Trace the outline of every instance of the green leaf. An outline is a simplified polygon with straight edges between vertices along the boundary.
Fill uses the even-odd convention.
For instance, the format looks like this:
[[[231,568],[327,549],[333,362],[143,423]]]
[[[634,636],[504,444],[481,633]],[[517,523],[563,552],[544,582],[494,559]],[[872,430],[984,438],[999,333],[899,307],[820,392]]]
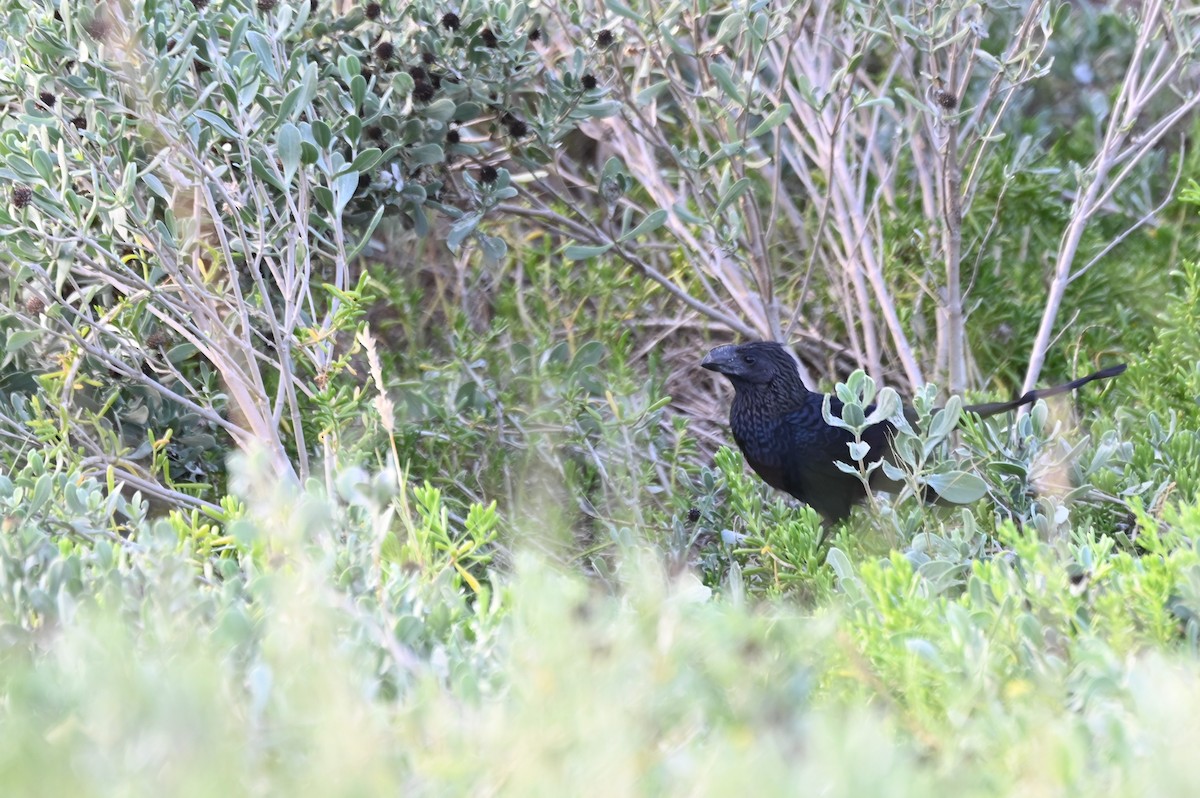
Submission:
[[[616,156],[610,156],[606,161],[602,168],[601,175],[602,180],[608,178],[614,177],[624,173],[625,169],[623,162]]]
[[[283,122],[290,122],[294,121],[302,107],[308,103],[303,103],[306,92],[305,86],[301,85],[294,88],[286,95],[280,104],[279,109],[276,115],[276,124]]]
[[[328,188],[319,185],[312,188],[313,195],[319,205],[327,211],[332,212],[334,207],[334,195]]]
[[[361,234],[358,241],[347,253],[347,259],[352,262],[361,252],[370,241],[382,218],[387,206],[380,204],[371,220]]]
[[[236,20],[229,34],[229,42],[230,52],[234,52],[241,49],[241,45],[249,26],[251,19],[250,15],[240,15]]]
[[[921,39],[926,37],[926,33],[917,27],[905,17],[898,15],[892,15],[891,20],[894,25],[903,33],[915,39]]]
[[[639,92],[635,98],[635,104],[639,106],[643,106],[663,93],[668,86],[670,85],[671,81],[665,79],[652,84]]]
[[[284,170],[285,182],[290,182],[298,170],[301,162],[301,134],[297,127],[289,122],[280,127],[277,137],[277,143],[278,155]]]
[[[53,485],[53,476],[48,473],[43,473],[36,481],[31,496],[23,510],[28,515],[33,516],[37,514],[50,497]]]
[[[947,473],[930,475],[925,482],[935,490],[942,499],[948,502],[956,504],[964,504],[976,501],[984,496],[987,492],[987,485],[980,477],[966,472],[958,471],[952,471]]]
[[[658,229],[664,225],[668,218],[668,212],[664,209],[657,209],[644,217],[638,225],[621,237],[621,241],[631,240],[640,235],[646,235]]]
[[[902,411],[902,403],[897,393],[892,388],[884,388],[879,393],[878,400],[868,416],[867,423],[872,424],[878,423],[900,415]]]
[[[702,163],[702,167],[706,168],[731,157],[740,157],[745,155],[746,151],[742,144],[738,141],[734,141],[725,143]]]
[[[453,252],[457,252],[461,246],[462,242],[475,230],[481,218],[481,213],[473,212],[464,215],[452,224],[446,239],[447,246]]]
[[[368,84],[361,74],[355,74],[351,79],[349,84],[352,101],[356,109],[362,110],[365,96],[367,92]]]
[[[43,150],[38,149],[33,152],[33,165],[40,177],[48,184],[52,185],[56,182],[54,179],[54,164],[49,154]]]
[[[772,130],[785,122],[792,112],[792,105],[785,103],[779,106],[773,111],[750,133],[750,137],[754,138],[764,134]]]
[[[36,171],[28,161],[19,155],[14,153],[8,153],[5,157],[5,162],[9,169],[24,179],[32,179],[38,176]]]
[[[354,196],[358,186],[359,178],[359,172],[350,170],[343,173],[334,179],[331,188],[334,200],[333,206],[334,214],[340,216],[349,202]]]
[[[491,263],[497,263],[501,261],[507,253],[507,244],[504,239],[498,237],[480,234],[478,237],[479,244],[486,260]]]
[[[841,419],[853,429],[861,429],[865,428],[865,415],[862,407],[857,404],[844,404]]]
[[[18,330],[11,333],[8,338],[6,346],[6,354],[12,354],[23,348],[30,343],[41,337],[42,333],[38,330]]]
[[[635,12],[628,6],[618,0],[608,0],[604,5],[605,9],[617,15],[634,21],[640,24],[645,24],[646,20],[643,16]]]
[[[834,572],[840,582],[855,579],[853,566],[848,556],[837,547],[830,547],[829,551],[826,557],[826,563]]]
[[[861,462],[865,460],[871,448],[869,443],[861,441],[847,443],[851,459],[857,462]]]
[[[424,116],[429,119],[440,121],[447,121],[454,117],[456,110],[456,106],[454,102],[448,98],[440,98],[424,108]]]
[[[349,169],[362,173],[370,171],[379,161],[382,157],[382,152],[377,148],[369,148],[359,153],[351,164]]]
[[[603,101],[583,104],[578,108],[581,112],[592,118],[603,118],[615,115],[620,109],[620,104],[615,101]]]
[[[152,174],[143,174],[141,177],[142,182],[148,186],[152,192],[168,203],[170,203],[172,199],[171,195],[159,178]]]
[[[247,31],[246,40],[252,52],[256,55],[261,66],[272,81],[278,83],[280,77],[275,65],[270,42],[265,36],[256,31]]]
[[[751,20],[750,29],[754,34],[754,40],[760,43],[765,42],[769,29],[769,19],[767,15],[762,13],[755,13]]]
[[[727,190],[718,203],[714,211],[714,216],[719,216],[729,205],[735,201],[750,188],[751,182],[749,178],[742,178],[737,181]]]
[[[328,124],[319,119],[312,122],[311,127],[313,138],[318,147],[324,150],[328,150],[332,142],[332,132]]]
[[[198,110],[194,115],[198,118],[203,120],[218,131],[223,137],[231,139],[237,139],[238,135],[226,119],[214,112],[206,110]]]
[[[688,46],[685,42],[675,36],[670,24],[664,22],[659,24],[658,33],[667,44],[670,49],[678,55],[687,58],[694,58],[696,54],[694,50]]]
[[[445,155],[441,145],[431,143],[412,148],[410,152],[410,163],[413,165],[427,165],[440,163],[445,160]]]
[[[962,584],[965,568],[962,563],[943,560],[932,560],[923,564],[916,570],[929,584],[932,591],[935,595],[941,593],[950,588]]]
[[[726,44],[745,29],[745,17],[743,12],[735,11],[728,14],[724,19],[718,29],[714,44],[721,45]]]
[[[343,55],[338,58],[337,66],[339,74],[343,82],[350,83],[354,77],[361,77],[361,63],[357,56],[349,55]]]
[[[929,437],[935,441],[939,441],[949,435],[958,425],[962,411],[962,399],[957,396],[952,396],[948,401],[945,407],[936,413],[930,426]]]
[[[740,89],[735,83],[732,77],[732,73],[728,67],[720,63],[711,63],[709,66],[710,73],[724,93],[739,104],[744,104],[744,100]]]
[[[564,256],[569,260],[576,261],[589,259],[603,254],[609,251],[614,245],[612,242],[597,246],[573,245],[567,247],[564,252]]]
[[[196,354],[199,350],[194,344],[185,342],[172,347],[166,354],[168,361],[177,365],[185,361]]]

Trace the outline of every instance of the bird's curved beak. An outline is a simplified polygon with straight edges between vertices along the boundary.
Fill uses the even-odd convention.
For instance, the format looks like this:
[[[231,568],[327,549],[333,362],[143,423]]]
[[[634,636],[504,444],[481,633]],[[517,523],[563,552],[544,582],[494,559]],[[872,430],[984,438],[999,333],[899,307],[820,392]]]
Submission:
[[[729,367],[735,361],[733,360],[735,345],[724,345],[712,349],[705,357],[700,364],[702,368],[720,373],[729,373]]]

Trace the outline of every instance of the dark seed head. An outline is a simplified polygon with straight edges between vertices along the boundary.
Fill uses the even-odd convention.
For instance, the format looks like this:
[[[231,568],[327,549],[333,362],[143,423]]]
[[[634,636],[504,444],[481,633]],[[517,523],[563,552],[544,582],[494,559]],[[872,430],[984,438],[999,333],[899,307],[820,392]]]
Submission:
[[[440,75],[435,74],[430,76],[430,80],[431,84],[435,90],[441,89],[442,79]]]
[[[395,54],[395,47],[390,41],[382,41],[375,47],[375,54],[380,61],[388,61],[392,59]]]
[[[541,36],[541,28],[535,27],[529,32],[528,37],[529,42],[535,42],[540,40]]]
[[[428,75],[425,69],[420,66],[413,66],[408,71],[411,77],[416,81],[428,80]]]
[[[77,115],[70,120],[72,125],[79,130],[86,130],[87,126],[87,121],[85,117],[81,115]]]
[[[934,100],[939,106],[946,110],[952,110],[956,108],[958,103],[957,97],[953,94],[942,89],[937,89],[934,93]]]
[[[458,144],[461,140],[461,136],[459,131],[451,129],[446,134],[446,142],[450,144]]]
[[[379,3],[375,2],[369,2],[365,8],[365,17],[369,20],[375,20],[380,17],[382,9]]]
[[[198,10],[202,10],[208,6],[210,0],[192,0],[193,6]]]
[[[701,517],[701,513],[699,509],[694,507],[689,509],[687,516],[688,522],[694,524],[698,522]]]
[[[507,122],[506,126],[509,132],[513,137],[518,138],[525,136],[528,132],[528,128],[525,122],[512,116]]]
[[[480,33],[480,38],[487,47],[492,48],[496,48],[499,44],[498,39],[493,31],[489,28],[484,28]]]
[[[435,90],[431,84],[424,81],[419,81],[415,83],[412,93],[413,98],[418,102],[427,103],[431,101],[435,95]]]
[[[582,76],[581,81],[582,87],[586,90],[594,90],[597,86],[597,80],[594,75],[589,73]]]
[[[150,348],[155,349],[161,348],[169,345],[172,341],[171,335],[167,332],[163,330],[156,330],[149,335],[145,340],[145,345]]]
[[[498,176],[496,168],[490,165],[488,165],[481,168],[479,175],[480,180],[482,183],[489,184],[494,183]]]
[[[433,64],[436,60],[436,56],[431,52],[425,51],[427,52],[423,52],[421,58],[424,64],[429,65]]]
[[[38,94],[39,104],[48,109],[53,108],[56,103],[56,97],[52,92],[44,91]]]
[[[260,12],[268,13],[274,9],[277,4],[277,0],[257,0],[256,6]]]
[[[33,315],[37,315],[43,312],[46,307],[46,303],[40,296],[32,295],[25,301],[25,308],[28,314]]]
[[[616,40],[611,30],[603,29],[595,34],[595,43],[598,48],[602,49],[606,49],[612,46]]]
[[[441,19],[442,26],[449,30],[455,31],[459,29],[461,24],[461,21],[458,15],[452,12],[447,12]]]
[[[383,138],[383,131],[381,127],[377,125],[371,125],[366,128],[365,132],[368,138],[375,140],[379,140]]]
[[[27,186],[17,185],[11,191],[11,199],[13,206],[19,209],[24,208],[29,205],[33,197],[33,190]]]

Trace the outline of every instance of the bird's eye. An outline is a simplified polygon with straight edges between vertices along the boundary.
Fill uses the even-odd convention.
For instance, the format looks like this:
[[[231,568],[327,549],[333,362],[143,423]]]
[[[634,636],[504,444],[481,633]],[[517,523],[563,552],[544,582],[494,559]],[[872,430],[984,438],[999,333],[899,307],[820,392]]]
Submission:
[[[751,364],[751,365],[755,363],[755,358],[751,355],[743,355],[743,361],[747,364]]]

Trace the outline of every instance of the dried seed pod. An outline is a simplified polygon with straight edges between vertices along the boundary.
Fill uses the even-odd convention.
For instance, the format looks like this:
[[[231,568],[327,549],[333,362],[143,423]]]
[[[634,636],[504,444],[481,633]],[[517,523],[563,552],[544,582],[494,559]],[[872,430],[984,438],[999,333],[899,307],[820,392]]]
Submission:
[[[954,110],[958,104],[958,98],[952,93],[939,88],[934,91],[933,96],[937,105],[946,110]]]
[[[27,186],[19,185],[12,188],[11,193],[11,200],[14,207],[20,209],[27,207],[33,199],[33,190]]]
[[[156,349],[168,346],[173,340],[171,335],[164,330],[159,329],[153,332],[144,340],[147,347]]]

